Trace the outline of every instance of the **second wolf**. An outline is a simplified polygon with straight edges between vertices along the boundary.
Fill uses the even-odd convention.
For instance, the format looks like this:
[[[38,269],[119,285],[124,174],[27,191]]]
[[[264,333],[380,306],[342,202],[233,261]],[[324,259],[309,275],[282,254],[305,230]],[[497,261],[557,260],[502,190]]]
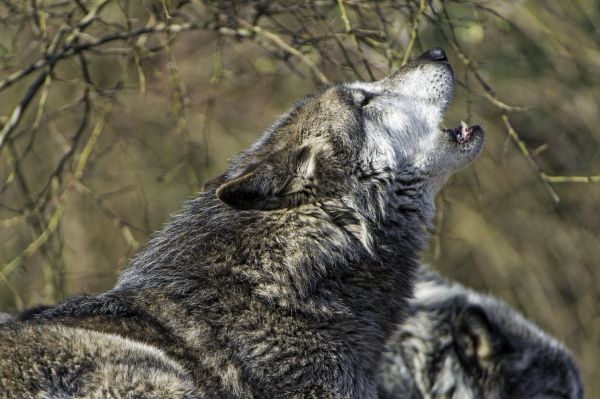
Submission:
[[[398,325],[388,342],[380,366],[378,387],[382,399],[583,399],[583,389],[578,368],[571,354],[556,340],[542,331],[516,311],[501,301],[478,293],[459,284],[449,281],[423,267],[419,271],[408,319]]]

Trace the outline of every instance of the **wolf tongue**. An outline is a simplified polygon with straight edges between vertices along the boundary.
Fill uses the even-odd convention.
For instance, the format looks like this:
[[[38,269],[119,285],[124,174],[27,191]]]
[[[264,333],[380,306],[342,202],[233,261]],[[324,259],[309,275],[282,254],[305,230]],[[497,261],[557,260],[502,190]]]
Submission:
[[[457,136],[459,140],[460,141],[464,141],[468,139],[471,133],[471,131],[468,125],[462,119],[460,123],[460,128],[459,132]]]

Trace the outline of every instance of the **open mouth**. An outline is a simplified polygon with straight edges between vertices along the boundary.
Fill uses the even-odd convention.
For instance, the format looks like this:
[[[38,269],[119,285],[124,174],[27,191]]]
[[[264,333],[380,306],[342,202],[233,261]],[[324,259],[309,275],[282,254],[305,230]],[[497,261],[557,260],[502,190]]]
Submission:
[[[452,140],[459,144],[465,144],[469,143],[475,139],[479,135],[483,134],[483,129],[479,125],[469,126],[463,121],[461,121],[460,125],[455,128],[447,129],[441,129],[446,133],[452,138]]]

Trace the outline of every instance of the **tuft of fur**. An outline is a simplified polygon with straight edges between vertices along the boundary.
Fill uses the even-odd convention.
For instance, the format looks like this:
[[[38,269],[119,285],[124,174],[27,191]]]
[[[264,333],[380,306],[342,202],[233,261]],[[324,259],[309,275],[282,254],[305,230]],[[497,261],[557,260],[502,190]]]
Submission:
[[[9,313],[0,313],[0,324],[11,321],[14,319],[14,315]]]
[[[2,335],[3,343],[0,347],[0,356],[2,363],[0,370],[0,392],[3,398],[28,398],[37,397],[62,399],[63,398],[151,398],[162,399],[190,399],[202,396],[187,371],[156,348],[115,335],[57,325],[46,325],[9,322],[3,326]],[[23,362],[24,355],[33,361],[28,364]]]
[[[379,369],[378,385],[381,399],[528,399],[532,398],[547,399],[583,399],[583,389],[578,368],[570,353],[553,338],[546,334],[505,303],[444,279],[423,267],[419,272],[409,316],[396,330],[388,341]]]
[[[477,157],[484,139],[480,128],[473,142],[460,144],[438,127],[452,96],[453,74],[450,65],[421,57],[379,82],[342,84],[324,88],[300,101],[247,150],[233,160],[223,178],[188,203],[143,249],[122,275],[116,287],[103,295],[74,297],[52,309],[42,311],[16,333],[12,324],[0,326],[0,336],[35,335],[36,339],[24,342],[0,340],[0,350],[10,355],[10,361],[0,357],[0,367],[6,379],[0,385],[0,395],[17,398],[21,389],[29,389],[32,396],[52,395],[55,386],[38,384],[41,374],[11,374],[10,369],[26,365],[62,379],[64,371],[46,360],[49,345],[60,354],[61,363],[71,364],[81,357],[95,368],[103,368],[114,354],[125,351],[129,343],[142,342],[158,349],[190,375],[200,398],[376,398],[375,372],[388,335],[403,315],[412,291],[412,278],[433,212],[433,196],[449,175]],[[92,373],[69,373],[71,383],[93,391],[101,382],[90,382]],[[125,337],[125,342],[110,338],[81,342],[88,330]],[[114,380],[118,393],[133,382]],[[136,368],[121,356],[123,366]],[[108,377],[115,369],[108,362]],[[138,397],[156,397],[149,393]]]

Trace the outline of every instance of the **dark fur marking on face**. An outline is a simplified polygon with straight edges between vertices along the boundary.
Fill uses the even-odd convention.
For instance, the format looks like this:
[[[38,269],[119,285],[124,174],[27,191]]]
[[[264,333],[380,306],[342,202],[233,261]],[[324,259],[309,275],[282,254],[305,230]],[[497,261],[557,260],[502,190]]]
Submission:
[[[403,186],[413,186],[421,184],[425,182],[425,178],[422,176],[412,175],[414,176],[398,176],[395,178],[395,182],[402,185]]]

